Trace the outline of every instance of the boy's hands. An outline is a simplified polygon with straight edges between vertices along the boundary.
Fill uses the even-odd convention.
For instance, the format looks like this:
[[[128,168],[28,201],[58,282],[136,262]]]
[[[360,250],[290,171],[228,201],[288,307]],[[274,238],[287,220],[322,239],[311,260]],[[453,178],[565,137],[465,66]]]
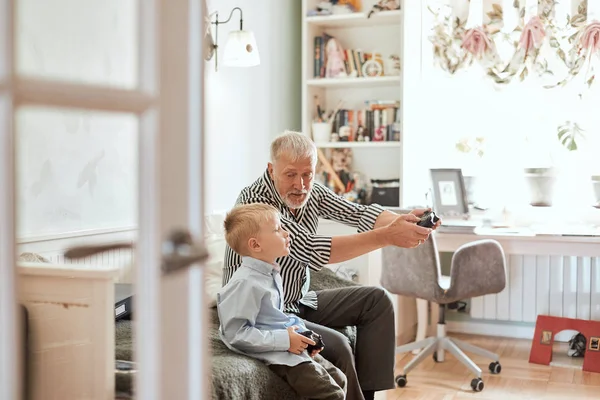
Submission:
[[[316,350],[318,349],[313,350],[311,354],[310,353],[310,357],[312,357],[313,358],[323,350],[323,348]]]
[[[293,326],[287,328],[290,340],[290,348],[287,350],[290,352],[298,355],[305,351],[308,345],[317,345],[314,341],[304,336],[295,332],[298,328],[297,326]],[[311,354],[311,358],[312,357],[319,352],[317,351],[313,351],[314,354]]]

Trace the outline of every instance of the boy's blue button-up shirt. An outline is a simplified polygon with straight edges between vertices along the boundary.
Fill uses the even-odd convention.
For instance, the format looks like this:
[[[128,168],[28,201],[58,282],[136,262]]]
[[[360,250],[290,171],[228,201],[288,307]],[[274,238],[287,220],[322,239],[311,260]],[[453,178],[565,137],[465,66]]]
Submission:
[[[299,355],[288,352],[290,342],[287,328],[291,326],[298,326],[297,333],[307,330],[302,320],[293,315],[288,315],[283,312],[284,306],[284,299],[281,275],[278,267],[251,257],[242,257],[242,265],[233,275],[229,282],[218,292],[217,305],[220,322],[219,334],[222,340],[231,350],[262,360],[268,364],[279,364],[293,366],[313,359],[305,351]]]

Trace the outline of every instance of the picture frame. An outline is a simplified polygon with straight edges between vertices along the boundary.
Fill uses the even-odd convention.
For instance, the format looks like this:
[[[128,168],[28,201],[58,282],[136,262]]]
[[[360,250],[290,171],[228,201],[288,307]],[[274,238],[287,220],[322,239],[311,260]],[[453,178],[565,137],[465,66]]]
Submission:
[[[542,332],[542,336],[540,342],[541,344],[546,345],[551,345],[552,343],[552,338],[553,332],[548,330],[543,330]]]
[[[469,213],[468,202],[462,169],[430,169],[433,195],[433,205],[435,212],[441,216],[450,217],[467,217]]]
[[[600,337],[591,337],[589,343],[589,350],[592,351],[596,351],[596,352],[600,351]]]

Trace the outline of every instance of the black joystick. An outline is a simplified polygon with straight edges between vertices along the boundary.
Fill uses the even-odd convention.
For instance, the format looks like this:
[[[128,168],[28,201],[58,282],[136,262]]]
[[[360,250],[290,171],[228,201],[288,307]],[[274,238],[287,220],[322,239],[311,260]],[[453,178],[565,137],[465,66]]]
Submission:
[[[310,354],[315,350],[319,350],[323,348],[324,347],[324,343],[321,335],[317,333],[310,330],[305,331],[301,332],[298,333],[314,341],[316,345],[308,345],[307,350],[308,354]]]
[[[419,227],[420,226],[427,228],[431,228],[434,227],[437,222],[438,222],[440,218],[432,211],[427,211],[420,217],[420,221],[416,223]]]

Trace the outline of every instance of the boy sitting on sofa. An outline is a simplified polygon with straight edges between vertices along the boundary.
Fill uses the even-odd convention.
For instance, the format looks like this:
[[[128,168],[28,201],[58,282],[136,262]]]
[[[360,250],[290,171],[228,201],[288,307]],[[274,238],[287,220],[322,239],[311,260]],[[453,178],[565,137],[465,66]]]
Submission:
[[[219,334],[222,340],[232,350],[264,361],[270,369],[283,379],[302,397],[313,399],[345,399],[346,377],[339,369],[319,355],[320,349],[307,352],[308,345],[314,346],[318,344],[300,333],[310,334],[301,319],[283,312],[284,298],[281,276],[275,259],[288,255],[290,250],[290,235],[281,226],[279,212],[270,205],[257,203],[237,206],[229,212],[224,221],[225,237],[230,247],[242,257],[242,265],[218,294],[217,306],[220,322]]]

